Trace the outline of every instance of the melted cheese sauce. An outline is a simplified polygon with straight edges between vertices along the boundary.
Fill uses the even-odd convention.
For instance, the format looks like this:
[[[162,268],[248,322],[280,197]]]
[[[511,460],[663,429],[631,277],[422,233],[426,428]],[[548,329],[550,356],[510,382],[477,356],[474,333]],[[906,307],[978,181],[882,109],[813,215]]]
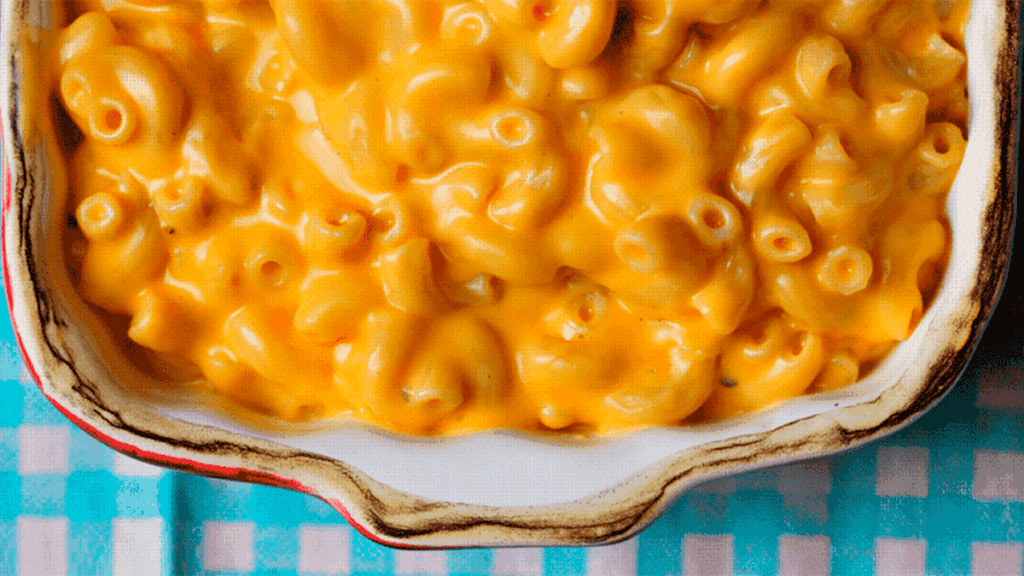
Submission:
[[[459,433],[499,427],[601,433],[734,415],[788,398],[852,384],[913,331],[944,270],[949,237],[943,204],[964,152],[967,111],[963,38],[968,6],[964,0],[635,0],[374,0],[330,3],[314,0],[167,2],[151,0],[83,0],[67,7],[67,22],[48,57],[58,117],[65,117],[72,211],[64,238],[71,271],[85,300],[129,320],[126,337],[156,371],[259,413],[290,422],[350,416],[410,434]]]

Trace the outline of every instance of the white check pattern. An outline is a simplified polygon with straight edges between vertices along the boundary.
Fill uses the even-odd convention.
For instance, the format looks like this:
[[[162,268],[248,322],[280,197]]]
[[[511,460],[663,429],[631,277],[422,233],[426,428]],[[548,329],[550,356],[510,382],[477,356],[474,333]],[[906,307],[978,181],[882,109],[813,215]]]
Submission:
[[[1024,372],[1008,369],[963,383],[976,414],[969,423],[975,443],[964,439],[957,423],[916,433],[914,427],[882,443],[846,455],[720,479],[697,487],[640,537],[615,545],[585,549],[514,549],[435,551],[391,550],[365,539],[319,500],[289,492],[173,473],[110,451],[66,422],[41,396],[33,383],[9,367],[1,367],[8,378],[0,396],[0,576],[47,576],[84,575],[143,576],[274,574],[294,575],[511,576],[725,576],[735,574],[821,575],[870,574],[908,576],[966,573],[983,576],[1022,575],[1024,498],[1024,413],[1020,381],[1003,377]],[[934,523],[948,523],[950,536],[935,527]]]

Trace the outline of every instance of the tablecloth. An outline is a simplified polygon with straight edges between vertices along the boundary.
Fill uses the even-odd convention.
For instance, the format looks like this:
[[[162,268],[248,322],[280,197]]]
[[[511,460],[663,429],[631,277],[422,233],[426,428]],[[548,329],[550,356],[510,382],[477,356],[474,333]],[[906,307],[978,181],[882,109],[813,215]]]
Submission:
[[[339,514],[318,499],[289,491],[211,479],[160,469],[113,452],[68,423],[44,398],[24,370],[5,311],[0,318],[0,576],[113,575],[123,576],[351,574],[355,575],[666,576],[670,575],[779,574],[784,575],[931,574],[1022,575],[1024,511],[1024,361],[1022,274],[1015,268],[1001,303],[977,353],[960,382],[940,404],[908,428],[877,443],[835,456],[718,480],[692,490],[638,537],[617,545],[596,548],[492,549],[437,551],[398,551],[376,544],[349,527]]]

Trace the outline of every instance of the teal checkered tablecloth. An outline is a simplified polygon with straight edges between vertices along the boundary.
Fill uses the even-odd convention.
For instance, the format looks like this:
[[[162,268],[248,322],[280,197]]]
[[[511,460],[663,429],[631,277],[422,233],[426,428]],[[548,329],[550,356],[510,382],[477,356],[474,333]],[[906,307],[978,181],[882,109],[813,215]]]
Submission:
[[[684,495],[673,508],[637,538],[611,547],[432,551],[398,551],[376,544],[357,533],[331,508],[315,498],[289,491],[211,479],[163,470],[114,453],[68,423],[44,398],[24,370],[7,317],[0,318],[0,554],[0,576],[109,575],[139,576],[272,574],[439,575],[632,576],[749,574],[816,575],[1022,574],[1024,510],[1024,370],[1021,333],[1023,281],[1012,277],[996,316],[963,380],[940,405],[904,431],[878,443],[838,456],[718,480]]]

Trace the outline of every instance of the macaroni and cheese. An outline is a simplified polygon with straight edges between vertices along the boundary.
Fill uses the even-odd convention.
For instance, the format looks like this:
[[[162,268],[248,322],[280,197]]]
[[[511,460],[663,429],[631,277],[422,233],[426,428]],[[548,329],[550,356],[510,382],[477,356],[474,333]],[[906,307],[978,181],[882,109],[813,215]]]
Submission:
[[[967,115],[964,38],[967,0],[242,0],[80,0],[65,5],[66,19],[50,57],[55,118],[63,119],[71,191],[65,243],[69,268],[85,300],[125,321],[131,352],[164,377],[191,383],[256,412],[291,421],[350,416],[416,435],[504,428],[602,433],[734,415],[799,395],[853,384],[913,331],[944,270],[950,240],[944,202],[964,152]]]

